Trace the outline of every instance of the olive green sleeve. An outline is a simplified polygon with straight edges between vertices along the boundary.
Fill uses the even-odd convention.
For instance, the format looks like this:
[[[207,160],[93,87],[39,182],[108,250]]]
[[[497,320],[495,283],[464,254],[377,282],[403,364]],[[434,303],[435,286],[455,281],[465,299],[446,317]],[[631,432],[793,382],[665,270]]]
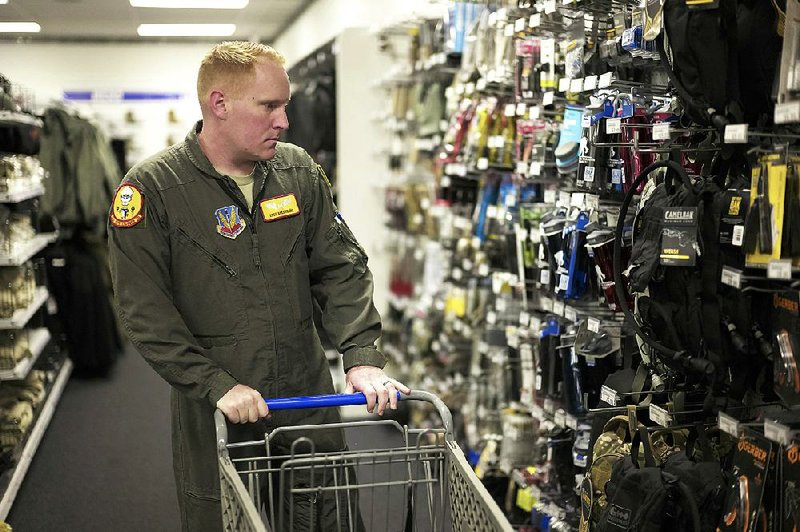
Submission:
[[[310,189],[305,202],[307,221],[306,235],[313,294],[322,311],[322,326],[343,356],[345,372],[353,366],[365,365],[383,368],[386,362],[385,356],[374,346],[381,333],[381,322],[379,314],[373,303],[373,279],[367,265],[367,256],[338,212],[334,203],[327,179],[320,167],[312,170]]]
[[[142,193],[145,212],[145,218],[133,227],[123,228],[109,225],[109,256],[116,306],[123,327],[133,345],[153,368],[173,387],[192,399],[206,399],[214,406],[221,397],[238,383],[235,379],[206,356],[175,307],[171,293],[169,233],[159,196],[146,189],[138,180],[129,180],[122,184],[130,183]]]

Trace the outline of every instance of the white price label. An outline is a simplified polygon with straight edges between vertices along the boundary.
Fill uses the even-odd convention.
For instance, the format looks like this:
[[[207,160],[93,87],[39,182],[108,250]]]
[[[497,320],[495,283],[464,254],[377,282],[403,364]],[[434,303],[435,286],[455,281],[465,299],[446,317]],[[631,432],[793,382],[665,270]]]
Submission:
[[[595,167],[591,166],[586,166],[584,169],[583,177],[583,181],[588,182],[593,182],[595,178]]]
[[[478,267],[478,272],[479,276],[484,277],[488,276],[489,274],[489,268],[488,264],[484,263],[483,263]]]
[[[610,118],[606,120],[606,134],[619,134],[621,131],[621,118]]]
[[[520,318],[519,318],[521,327],[522,326],[528,326],[528,325],[530,321],[530,316],[528,312],[523,310],[520,314]]]
[[[582,128],[586,129],[590,127],[591,125],[591,117],[590,113],[584,113],[583,117],[582,118]],[[585,139],[582,139],[582,145],[585,144]]]
[[[514,27],[514,31],[516,32],[520,32],[524,31],[526,24],[526,22],[525,18],[520,18],[515,21]]]
[[[542,166],[540,162],[533,162],[530,167],[530,175],[535,176],[540,176],[541,174],[541,170]],[[547,203],[546,199],[545,202]]]
[[[571,307],[565,306],[564,316],[566,320],[573,322],[577,321],[577,313],[575,309]]]
[[[535,120],[539,118],[540,116],[541,111],[539,106],[531,106],[528,110],[528,114],[529,118]]]
[[[547,14],[551,14],[555,12],[556,10],[556,0],[545,0],[544,5],[544,13]]]
[[[564,302],[556,300],[553,303],[553,310],[552,312],[557,315],[563,317],[565,308]],[[563,276],[561,277],[565,277],[567,276]]]
[[[791,259],[780,259],[778,260],[771,260],[768,265],[767,276],[770,279],[790,280],[792,273],[792,263]]]
[[[568,78],[561,78],[559,81],[558,87],[558,91],[563,93],[569,90],[570,84],[570,79]]]
[[[453,268],[451,274],[453,279],[457,281],[462,279],[463,277],[463,273],[461,269],[459,268]]]
[[[486,313],[488,314],[486,319],[488,324],[492,325],[496,324],[497,320],[497,316],[495,312],[494,311],[490,311]]]
[[[522,161],[518,161],[516,164],[516,173],[519,174],[524,175],[522,176],[527,175],[528,171],[528,166],[526,162]]]
[[[535,334],[539,332],[541,328],[541,321],[538,317],[534,316],[532,316],[529,323],[529,328],[531,332],[531,333]]]
[[[479,158],[477,162],[476,166],[478,170],[487,170],[489,166],[488,159],[486,158]],[[493,137],[490,137],[490,141],[491,139]]]
[[[601,75],[598,82],[598,88],[606,88],[610,86],[613,81],[613,72],[608,72]]]
[[[728,434],[737,438],[739,437],[740,430],[739,427],[739,422],[734,418],[724,413],[719,412],[718,417],[718,425],[720,430]]]
[[[791,443],[792,439],[792,432],[790,428],[775,421],[771,420],[764,420],[764,436],[773,441],[782,445],[787,445]]]
[[[566,425],[566,419],[565,412],[560,409],[554,413],[554,421],[555,425],[561,427],[565,427]]]
[[[595,211],[599,209],[599,196],[592,194],[587,194],[585,197],[585,208],[589,210]]]
[[[541,284],[548,285],[550,282],[550,270],[546,269],[544,269],[540,271],[540,275],[539,280]]]
[[[743,243],[744,229],[744,225],[738,225],[733,227],[732,241],[732,245],[739,247],[741,247]]]
[[[616,391],[606,385],[602,385],[600,399],[611,406],[616,406],[618,402],[618,396]]]
[[[531,16],[528,23],[528,24],[530,28],[536,28],[540,26],[541,24],[541,14],[537,13],[532,15]]]
[[[613,168],[612,171],[612,184],[621,184],[622,182],[623,170],[620,168]]]
[[[736,269],[725,266],[722,268],[721,279],[721,283],[739,289],[741,288],[742,272]]]
[[[548,91],[543,94],[542,104],[546,106],[548,105],[552,105],[554,100],[554,94],[552,91]]]
[[[486,88],[487,84],[487,80],[484,78],[479,78],[475,84],[475,90],[480,91],[482,91]],[[473,91],[469,91],[467,92],[471,92]]]
[[[568,287],[569,280],[569,276],[566,274],[559,274],[559,279],[557,289],[560,291],[566,291]],[[559,315],[563,315],[563,311],[558,313]]]
[[[540,305],[541,309],[545,312],[553,312],[554,302],[555,301],[548,297],[544,297],[540,299]]]
[[[654,140],[670,140],[671,127],[669,123],[658,123],[653,126],[652,136]]]
[[[445,173],[449,175],[461,176],[462,177],[466,176],[467,172],[466,165],[459,163],[451,163],[445,166]]]
[[[572,0],[562,0],[562,4],[565,5],[571,4],[574,1]]]
[[[473,267],[473,264],[471,260],[465,258],[462,262],[462,269],[467,272],[472,271]]]
[[[724,135],[724,142],[729,144],[738,143],[748,143],[748,124],[729,124],[725,126]]]
[[[512,117],[516,115],[517,113],[516,111],[517,107],[515,104],[511,103],[505,105],[504,109],[504,113],[506,117]]]
[[[594,333],[598,333],[600,328],[600,321],[594,318],[588,318],[587,321],[587,326],[588,330]]]
[[[598,76],[593,75],[585,78],[583,84],[583,91],[593,91],[597,89],[598,81]]]
[[[584,83],[584,78],[576,78],[572,80],[571,79],[569,91],[573,93],[577,93],[582,92]]]
[[[497,299],[495,305],[497,311],[502,313],[503,311],[504,313],[507,307],[506,301],[503,299]]]
[[[584,206],[585,193],[572,193],[571,197],[570,206],[580,208]]]
[[[552,204],[556,203],[557,199],[557,195],[556,190],[550,189],[548,189],[544,191],[544,203],[547,204]]]
[[[657,424],[664,427],[669,427],[671,424],[671,417],[670,413],[666,410],[654,404],[650,404],[649,409],[649,416],[652,421]]]
[[[515,108],[515,112],[516,116],[524,116],[526,112],[528,107],[527,106],[523,101],[522,103],[518,103]]]
[[[573,430],[577,430],[578,424],[578,420],[575,416],[568,414],[565,417],[565,423],[567,427],[572,429]]]
[[[555,407],[554,403],[552,399],[546,398],[543,402],[543,408],[544,412],[551,415],[554,413]]]
[[[775,105],[774,120],[776,124],[780,124],[800,122],[800,100],[796,101],[777,104]]]
[[[561,191],[559,193],[559,200],[560,206],[565,207],[566,207],[570,206],[571,200],[571,195],[569,192]]]
[[[440,185],[442,188],[446,188],[450,186],[451,182],[451,178],[447,175],[443,175],[440,181]]]

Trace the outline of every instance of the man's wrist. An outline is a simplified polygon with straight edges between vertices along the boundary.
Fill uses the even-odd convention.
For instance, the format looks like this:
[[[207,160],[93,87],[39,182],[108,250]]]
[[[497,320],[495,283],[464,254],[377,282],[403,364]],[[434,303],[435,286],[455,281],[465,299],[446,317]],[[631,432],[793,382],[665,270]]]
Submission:
[[[386,358],[376,347],[357,347],[347,350],[343,355],[343,364],[345,372],[347,372],[354,367],[361,366],[371,366],[383,369],[386,364]]]

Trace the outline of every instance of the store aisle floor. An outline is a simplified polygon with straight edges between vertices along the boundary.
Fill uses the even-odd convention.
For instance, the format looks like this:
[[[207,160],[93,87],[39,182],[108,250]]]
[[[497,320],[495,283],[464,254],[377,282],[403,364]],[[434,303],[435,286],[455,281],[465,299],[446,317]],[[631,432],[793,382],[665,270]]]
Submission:
[[[107,379],[89,379],[72,376],[7,519],[15,531],[32,531],[79,530],[83,532],[132,531],[174,531],[180,528],[171,462],[168,385],[129,347]]]

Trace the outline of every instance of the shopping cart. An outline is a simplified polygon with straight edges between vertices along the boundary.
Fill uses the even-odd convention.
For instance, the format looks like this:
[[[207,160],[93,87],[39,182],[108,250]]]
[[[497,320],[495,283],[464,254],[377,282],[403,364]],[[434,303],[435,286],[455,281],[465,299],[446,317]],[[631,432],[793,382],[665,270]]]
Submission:
[[[453,438],[451,413],[437,396],[427,392],[415,391],[401,399],[427,401],[438,411],[443,427],[431,429],[410,429],[392,420],[363,421],[318,425],[280,427],[265,435],[265,440],[229,443],[225,418],[219,410],[215,414],[224,530],[254,532],[302,530],[376,531],[427,530],[435,531],[504,532],[513,530],[472,469]],[[370,428],[392,433],[399,445],[367,450],[355,449],[333,452],[315,452],[313,440],[305,436],[312,431],[333,428],[362,433]],[[270,410],[329,407],[366,404],[366,398],[362,393],[266,400]],[[293,442],[290,455],[274,456],[271,444],[279,434],[287,435],[295,431],[305,434]],[[334,506],[335,526],[319,524],[320,500]],[[313,500],[305,509],[308,514],[299,515],[292,502],[297,496]],[[231,458],[231,450],[238,454],[244,448],[251,456],[247,458]]]

